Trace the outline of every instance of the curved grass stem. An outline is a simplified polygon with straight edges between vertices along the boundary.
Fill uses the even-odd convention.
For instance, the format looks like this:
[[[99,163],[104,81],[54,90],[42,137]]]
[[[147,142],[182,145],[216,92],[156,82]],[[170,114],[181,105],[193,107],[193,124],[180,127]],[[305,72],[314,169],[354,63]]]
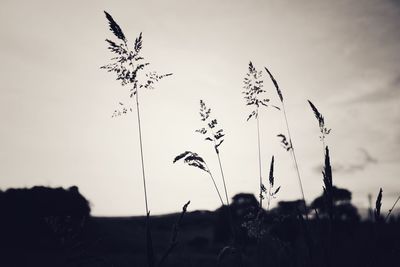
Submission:
[[[286,127],[290,143],[291,147],[291,152],[297,175],[298,179],[299,186],[301,191],[302,198],[304,203],[304,212],[306,216],[307,220],[308,219],[306,202],[300,173],[296,155],[292,140],[291,134],[290,130],[287,116],[284,102],[282,100],[282,106],[285,122]]]
[[[216,184],[215,180],[211,172],[211,171],[208,170],[207,173],[208,172],[210,176],[212,181],[217,193],[223,207],[226,204],[224,203],[218,188]],[[206,168],[208,169],[208,167]]]
[[[225,192],[226,202],[229,207],[230,204],[229,200],[228,195],[225,179],[223,170],[221,162],[219,153],[217,153],[217,156],[219,164],[221,174],[223,182],[224,190]]]

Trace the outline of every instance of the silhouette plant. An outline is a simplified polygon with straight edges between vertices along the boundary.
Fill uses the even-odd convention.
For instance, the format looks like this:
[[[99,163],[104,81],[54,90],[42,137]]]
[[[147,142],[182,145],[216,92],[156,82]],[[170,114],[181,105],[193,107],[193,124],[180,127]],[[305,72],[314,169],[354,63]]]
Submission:
[[[185,164],[195,167],[208,173],[213,183],[215,189],[217,193],[222,205],[224,205],[220,192],[217,186],[214,178],[211,172],[203,158],[196,153],[189,151],[185,151],[174,158],[173,163],[175,163],[180,160],[183,160]]]
[[[325,140],[326,136],[331,132],[331,129],[326,128],[325,123],[324,117],[323,116],[318,110],[313,103],[309,100],[308,101],[308,102],[315,116],[318,121],[319,126],[321,135],[320,136],[320,137],[321,142],[322,140],[324,152],[326,147]]]
[[[326,250],[326,256],[327,266],[331,266],[332,258],[332,247],[333,249],[332,243],[333,229],[332,231],[334,209],[333,186],[332,168],[330,161],[329,148],[325,146],[325,162],[324,167],[322,172],[323,176],[323,181],[324,185],[323,187],[325,199],[326,206],[329,218],[328,230],[327,237],[328,244]]]
[[[325,164],[323,172],[322,171],[323,177],[323,181],[324,185],[323,187],[326,205],[330,221],[334,220],[333,219],[333,210],[334,206],[333,191],[332,166],[331,168],[330,160],[329,149],[330,148],[326,147],[325,154]]]
[[[267,201],[267,212],[269,209],[272,198],[276,198],[277,193],[280,191],[280,186],[275,189],[274,186],[275,185],[274,182],[275,179],[274,174],[274,156],[272,156],[271,163],[270,162],[269,178],[268,182],[269,184],[269,188],[267,189],[264,184],[262,184],[261,189],[261,193],[260,197],[264,200],[266,197]],[[259,212],[262,212],[262,208],[260,206]]]
[[[265,237],[268,232],[263,226],[263,219],[264,210],[260,204],[258,207],[258,211],[255,215],[251,212],[245,216],[249,219],[242,223],[242,227],[247,231],[248,236],[256,239],[257,243],[257,258],[259,262],[259,265],[262,265],[261,260],[261,240]],[[261,187],[260,200],[267,198],[267,211],[269,211],[271,200],[276,197],[281,187],[274,188],[275,183],[274,170],[274,157],[273,155],[270,163],[269,180],[269,186],[268,190],[262,183]]]
[[[199,157],[197,153],[187,151],[179,155],[174,159],[174,163],[182,158],[187,165],[193,166],[205,171],[209,174],[212,181],[220,199],[222,206],[227,205],[227,209],[228,213],[227,215],[234,242],[235,242],[236,238],[236,232],[234,228],[230,206],[227,188],[223,169],[220,156],[220,152],[219,147],[223,143],[225,135],[222,128],[218,128],[218,121],[210,117],[211,109],[207,107],[204,101],[200,99],[200,114],[201,120],[206,126],[194,131],[204,136],[206,141],[212,142],[218,160],[221,176],[223,183],[226,204],[222,199],[220,192],[213,176],[210,170],[206,164],[203,158]]]
[[[260,191],[259,196],[260,208],[262,208],[263,192],[264,186],[262,182],[261,150],[260,135],[260,127],[259,123],[260,117],[260,107],[267,107],[271,106],[279,110],[279,108],[273,105],[269,104],[270,100],[264,96],[266,92],[263,88],[264,88],[262,71],[257,71],[252,62],[250,60],[248,68],[248,72],[244,80],[243,92],[245,101],[248,106],[252,107],[252,110],[247,119],[248,122],[251,118],[255,118],[257,123],[257,136],[258,152],[259,174],[259,185]]]
[[[281,187],[279,185],[275,190],[274,185],[275,185],[274,182],[275,179],[274,174],[274,156],[272,156],[271,163],[270,163],[269,182],[269,191],[268,189],[267,195],[268,201],[267,210],[269,210],[272,198],[276,198],[276,196],[280,190]]]
[[[153,89],[155,83],[172,74],[166,74],[160,75],[153,71],[146,73],[144,81],[140,81],[138,77],[139,73],[144,71],[145,67],[149,65],[140,54],[143,42],[142,33],[141,32],[135,40],[131,48],[128,44],[128,40],[120,27],[109,13],[104,11],[106,18],[108,21],[110,30],[117,39],[114,41],[107,39],[108,48],[114,55],[110,63],[103,66],[100,68],[115,73],[117,77],[116,81],[120,81],[122,86],[129,86],[129,98],[135,98],[140,148],[142,175],[145,207],[147,219],[146,222],[146,236],[147,252],[148,266],[155,266],[149,219],[150,215],[147,192],[143,148],[139,100],[139,89]],[[128,113],[128,111],[132,111],[132,107],[129,107],[120,101],[119,104],[123,109],[114,111],[112,118]]]
[[[187,208],[190,203],[190,201],[189,201],[182,207],[182,211],[179,217],[173,227],[170,244],[167,249],[164,253],[157,266],[160,267],[162,266],[175,247],[178,245],[178,241],[177,239],[179,231],[179,228],[181,225],[183,218],[187,211]]]
[[[205,140],[212,142],[218,160],[221,176],[223,183],[226,202],[228,213],[228,218],[230,226],[235,241],[236,238],[236,232],[233,225],[232,214],[231,215],[230,205],[226,183],[223,169],[220,156],[219,146],[223,143],[225,135],[222,128],[218,129],[218,123],[216,119],[210,118],[211,110],[212,109],[208,108],[203,100],[200,100],[200,111],[201,121],[205,123],[205,127],[202,128],[195,131],[205,136]]]
[[[108,49],[116,56],[112,58],[110,63],[101,67],[109,72],[114,72],[117,76],[117,81],[121,81],[122,86],[130,85],[129,94],[130,98],[135,98],[136,106],[140,148],[142,172],[145,199],[146,213],[149,213],[144,162],[141,123],[139,101],[139,89],[154,89],[154,84],[165,77],[172,75],[171,73],[160,75],[153,71],[146,73],[144,82],[139,81],[138,74],[151,63],[144,62],[144,58],[140,54],[143,42],[142,33],[136,38],[132,50],[128,45],[128,41],[119,25],[114,20],[110,14],[104,11],[109,24],[110,29],[118,39],[117,42],[107,39]],[[122,111],[118,110],[114,111],[113,117],[127,114],[128,110],[132,112],[132,108],[128,109],[124,103],[119,102],[119,105],[123,107]]]
[[[380,190],[379,190],[375,204],[374,215],[375,222],[382,222],[380,221],[388,222],[389,219],[395,207],[400,199],[400,196],[398,197],[397,198],[392,206],[388,211],[387,215],[384,217],[384,221],[381,213],[381,207],[382,205],[383,191],[381,187]]]
[[[376,223],[381,221],[381,214],[382,198],[383,192],[382,188],[380,188],[375,204],[375,209],[374,214]]]
[[[225,134],[223,133],[223,129],[217,129],[218,123],[216,119],[211,119],[210,117],[211,109],[207,107],[204,101],[200,100],[200,112],[201,119],[207,126],[195,131],[205,136],[205,140],[212,142],[217,156],[223,183],[227,206],[229,207],[229,199],[224,174],[221,161],[220,156],[219,146],[223,143]]]
[[[304,204],[304,213],[307,217],[307,214],[306,209],[307,211],[305,196],[300,173],[296,155],[295,150],[293,146],[293,143],[291,133],[289,126],[283,95],[278,83],[272,74],[267,67],[264,67],[270,78],[276,90],[280,100],[282,109],[283,111],[284,119],[288,137],[288,140],[284,134],[278,134],[277,136],[281,139],[281,143],[283,147],[284,147],[286,151],[290,151],[292,156],[298,179],[298,181],[301,193]]]

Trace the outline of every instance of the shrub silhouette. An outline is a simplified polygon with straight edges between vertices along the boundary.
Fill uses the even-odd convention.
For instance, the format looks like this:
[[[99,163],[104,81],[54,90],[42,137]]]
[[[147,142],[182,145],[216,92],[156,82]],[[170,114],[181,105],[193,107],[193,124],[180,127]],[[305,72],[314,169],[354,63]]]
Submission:
[[[291,201],[280,201],[278,202],[278,206],[272,210],[273,213],[277,215],[289,216],[293,216],[296,217],[299,213],[300,212],[304,210],[304,206],[305,204],[303,200],[301,199],[297,200]]]
[[[44,247],[48,249],[53,249],[59,245],[78,236],[85,225],[86,220],[90,214],[90,207],[89,203],[79,192],[78,187],[74,186],[67,189],[59,188],[51,188],[40,186],[36,186],[29,189],[25,188],[21,189],[9,189],[4,192],[0,192],[0,210],[1,214],[0,227],[0,248],[13,249]]]
[[[258,201],[254,195],[249,193],[240,193],[235,195],[232,199],[233,200],[231,206],[232,211],[234,218],[240,218],[247,215],[250,212],[256,211],[257,208],[259,204]]]
[[[51,188],[40,186],[36,186],[29,189],[9,189],[4,192],[0,192],[0,211],[4,217],[12,217],[16,218],[23,217],[35,217],[58,216],[90,216],[90,207],[89,203],[79,192],[78,187],[74,186],[67,189],[60,188]]]
[[[334,207],[333,216],[336,220],[345,220],[358,221],[360,218],[356,207],[351,204],[352,194],[349,190],[343,188],[339,188],[333,185],[332,189],[333,203]],[[328,217],[328,210],[326,204],[326,191],[323,191],[322,195],[313,200],[311,204],[311,209],[318,211],[320,217]]]
[[[247,234],[245,229],[241,229],[243,223],[246,219],[249,214],[256,214],[259,207],[259,203],[254,194],[246,193],[238,193],[233,197],[230,206],[229,206],[232,218],[232,222],[234,225],[235,229],[239,230],[236,234],[237,241],[242,242]],[[228,210],[228,206],[224,205],[219,208],[215,211],[214,232],[214,242],[225,242],[229,241],[230,235],[229,222]]]

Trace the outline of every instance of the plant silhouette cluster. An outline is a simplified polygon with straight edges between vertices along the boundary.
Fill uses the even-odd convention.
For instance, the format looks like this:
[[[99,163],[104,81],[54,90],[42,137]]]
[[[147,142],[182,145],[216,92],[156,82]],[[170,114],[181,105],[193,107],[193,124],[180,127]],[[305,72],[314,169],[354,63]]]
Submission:
[[[257,118],[259,114],[259,110],[258,109],[262,106],[267,107],[271,106],[269,105],[270,99],[265,97],[266,90],[263,89],[264,83],[262,71],[257,71],[252,62],[250,62],[248,68],[248,72],[244,80],[244,84],[243,88],[245,89],[243,92],[245,101],[247,105],[253,108],[247,119],[249,121],[252,117]],[[279,109],[277,106],[271,105],[276,108]]]
[[[108,21],[110,30],[115,36],[118,39],[114,41],[107,39],[106,40],[109,49],[114,55],[111,59],[111,63],[101,66],[102,69],[115,73],[117,77],[116,80],[121,82],[122,86],[130,85],[129,91],[129,95],[132,99],[137,93],[140,88],[150,89],[154,89],[154,85],[160,80],[173,74],[169,73],[159,75],[156,71],[151,71],[144,74],[145,78],[143,82],[138,79],[139,72],[144,71],[149,64],[140,53],[143,45],[143,40],[142,33],[136,38],[132,46],[129,46],[128,41],[119,25],[115,21],[109,13],[105,12],[106,17]],[[126,105],[125,103],[119,102],[123,109],[114,110],[113,117],[119,116],[125,114],[129,111],[132,112],[132,107]]]
[[[0,191],[0,211],[2,216],[0,222],[0,266],[123,266],[174,267],[227,266],[231,267],[264,266],[302,267],[361,266],[397,266],[400,247],[400,216],[394,215],[399,196],[385,215],[383,188],[379,188],[374,207],[370,196],[369,220],[362,221],[357,209],[351,202],[352,194],[348,189],[336,187],[331,159],[331,148],[324,143],[331,130],[326,127],[325,118],[309,99],[308,104],[318,123],[320,139],[323,145],[323,164],[321,171],[322,193],[310,202],[306,200],[294,142],[285,106],[287,96],[270,69],[265,66],[260,70],[250,61],[247,67],[242,86],[245,103],[250,109],[246,116],[248,123],[256,123],[256,135],[258,157],[257,194],[240,193],[230,197],[222,161],[224,152],[221,146],[225,139],[225,131],[214,116],[214,111],[201,99],[199,110],[201,125],[195,132],[199,134],[211,150],[219,167],[219,173],[215,175],[207,164],[205,158],[189,149],[175,156],[173,163],[180,162],[200,170],[208,175],[222,205],[215,211],[188,211],[189,201],[185,203],[179,213],[151,217],[147,191],[143,139],[139,102],[139,94],[145,89],[153,90],[159,81],[171,75],[148,71],[149,62],[142,56],[143,38],[142,32],[131,42],[111,15],[105,11],[106,19],[113,38],[106,40],[107,48],[113,56],[108,64],[100,68],[115,75],[117,80],[127,91],[128,102],[118,102],[112,117],[117,117],[131,113],[136,113],[144,196],[145,216],[122,218],[90,217],[90,203],[80,193],[76,185],[67,189],[39,187],[28,189],[10,189],[5,192]],[[271,153],[270,162],[264,161],[261,156],[265,151],[260,124],[267,123],[264,114],[271,107],[282,116],[285,128],[277,136],[282,147],[290,154],[294,166],[301,195],[295,200],[275,202],[281,190],[276,170],[283,167],[276,154]],[[265,78],[271,82],[277,94],[277,105],[272,104]],[[263,200],[268,204],[264,209]],[[269,167],[268,173],[262,171]]]
[[[222,181],[223,181],[225,196],[225,204],[222,198],[219,189],[213,175],[211,171],[208,167],[204,159],[194,152],[187,151],[182,153],[175,157],[173,163],[183,159],[186,164],[193,166],[207,172],[209,174],[222,205],[229,205],[229,199],[223,170],[221,161],[220,154],[219,146],[223,143],[225,134],[224,135],[223,129],[218,127],[218,120],[210,117],[211,113],[211,108],[208,108],[203,100],[200,100],[200,110],[199,112],[201,120],[204,124],[204,127],[203,127],[194,131],[204,136],[204,140],[212,143],[219,163]]]
[[[218,123],[216,119],[210,119],[211,108],[207,108],[207,107],[203,100],[200,100],[200,112],[201,120],[206,123],[206,127],[197,130],[195,131],[205,136],[205,140],[212,142],[214,145],[215,150],[218,155],[219,153],[218,147],[222,144],[223,140],[224,141],[223,137],[226,135],[223,133],[223,129],[217,129]]]
[[[221,159],[221,145],[225,139],[225,133],[216,118],[212,117],[212,110],[200,99],[200,118],[203,126],[195,131],[203,136],[204,140],[211,143],[217,157],[225,196],[224,200],[214,177],[204,158],[197,153],[189,150],[179,154],[174,158],[173,163],[180,161],[187,165],[201,170],[208,174],[211,180],[222,206],[219,210],[222,227],[231,243],[222,248],[217,258],[219,265],[223,266],[224,262],[234,259],[235,266],[243,266],[243,259],[244,255],[240,243],[247,238],[254,238],[256,242],[256,248],[255,261],[262,267],[266,240],[280,246],[282,251],[287,251],[289,247],[281,240],[290,240],[302,233],[304,241],[304,257],[301,261],[307,266],[318,266],[317,262],[330,267],[335,258],[335,244],[334,235],[338,233],[336,227],[338,220],[355,220],[359,218],[356,209],[349,203],[352,193],[334,186],[329,148],[325,143],[326,136],[332,131],[326,127],[324,117],[309,99],[308,102],[314,115],[317,119],[324,150],[324,166],[322,170],[322,182],[323,194],[308,206],[306,200],[292,135],[290,130],[283,92],[277,80],[269,69],[265,67],[261,70],[257,70],[251,60],[248,65],[248,69],[243,81],[243,93],[246,106],[250,107],[250,112],[247,116],[247,121],[255,118],[257,125],[257,135],[259,183],[259,200],[249,201],[253,205],[242,210],[237,210],[241,205],[236,202],[240,197],[234,199],[234,204],[230,204],[226,181]],[[114,72],[123,86],[130,85],[129,94],[131,98],[135,97],[138,120],[146,210],[147,215],[146,224],[147,262],[150,267],[155,266],[155,257],[151,237],[149,214],[147,200],[140,119],[138,94],[140,89],[153,89],[156,82],[172,74],[160,75],[154,71],[145,73],[143,82],[139,77],[138,73],[142,72],[150,64],[140,55],[144,40],[141,33],[137,38],[130,49],[125,34],[111,16],[106,13],[110,29],[116,37],[117,41],[106,40],[109,50],[116,56],[111,59],[111,63],[101,67],[109,72]],[[281,187],[276,185],[274,172],[276,167],[275,156],[271,157],[267,182],[264,181],[260,122],[261,118],[261,109],[271,107],[282,112],[286,128],[286,132],[277,135],[283,148],[291,154],[296,172],[302,199],[295,201],[279,202],[276,208],[270,209],[271,201],[277,197]],[[276,91],[280,104],[272,105],[265,86],[264,76],[271,81]],[[177,224],[175,224],[170,245],[159,263],[164,265],[166,257],[176,245],[178,232]],[[279,233],[281,225],[286,223],[295,224],[297,229],[292,236],[283,236]],[[379,191],[375,207],[375,222],[381,221],[382,190]],[[113,117],[122,115],[133,111],[132,107],[120,101],[119,109],[115,111]],[[322,235],[323,246],[316,248],[316,239],[318,235]],[[186,211],[189,201],[184,207],[178,225]],[[282,239],[272,239],[275,230]],[[267,209],[263,210],[263,200],[267,200]],[[389,217],[397,202],[396,202],[385,218]],[[278,217],[282,214],[289,217]]]

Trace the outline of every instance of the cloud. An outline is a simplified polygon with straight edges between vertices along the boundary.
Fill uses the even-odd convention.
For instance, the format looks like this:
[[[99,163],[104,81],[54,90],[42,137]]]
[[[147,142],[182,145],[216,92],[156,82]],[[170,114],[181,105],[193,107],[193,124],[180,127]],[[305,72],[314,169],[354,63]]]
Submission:
[[[369,153],[366,149],[362,148],[359,149],[359,150],[362,156],[360,161],[351,163],[344,164],[342,163],[336,163],[332,166],[333,172],[339,173],[352,174],[357,172],[362,171],[368,166],[372,164],[377,164],[378,160]],[[320,173],[324,166],[320,165],[315,168],[316,172]]]
[[[349,102],[356,103],[364,103],[381,102],[389,100],[398,99],[400,98],[400,74],[399,74],[390,81],[387,85],[377,89],[371,92],[356,97],[349,101]]]

